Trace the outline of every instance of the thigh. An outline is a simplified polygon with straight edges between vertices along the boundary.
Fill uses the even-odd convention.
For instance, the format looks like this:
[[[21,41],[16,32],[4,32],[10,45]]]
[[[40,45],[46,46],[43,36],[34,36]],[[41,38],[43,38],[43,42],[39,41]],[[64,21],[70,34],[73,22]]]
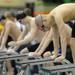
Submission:
[[[8,44],[10,41],[14,41],[13,40],[9,35],[6,42],[6,47],[8,48],[9,47]]]
[[[26,44],[28,45],[22,45],[15,51],[19,53],[20,53],[21,50],[28,47],[30,44]]]
[[[38,48],[39,44],[40,43],[33,45],[29,44],[25,45],[21,45],[19,48],[20,49],[15,50],[19,53],[22,49],[27,48],[28,48],[29,52],[33,52]]]
[[[39,44],[40,43],[38,43],[34,45],[30,45],[26,48],[28,48],[29,52],[33,52],[38,48]]]

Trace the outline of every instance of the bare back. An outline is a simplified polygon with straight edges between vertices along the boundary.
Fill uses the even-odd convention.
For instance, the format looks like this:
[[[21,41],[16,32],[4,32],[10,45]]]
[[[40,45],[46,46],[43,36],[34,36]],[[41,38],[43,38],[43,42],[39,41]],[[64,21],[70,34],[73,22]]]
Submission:
[[[9,34],[13,39],[13,40],[17,40],[19,36],[21,33],[20,29],[18,28],[14,22],[10,21],[7,23],[11,23]]]
[[[67,3],[69,4],[64,4],[60,5],[51,11],[49,14],[52,14],[54,16],[58,15],[62,17],[65,23],[67,21],[74,20],[75,18],[75,3]]]

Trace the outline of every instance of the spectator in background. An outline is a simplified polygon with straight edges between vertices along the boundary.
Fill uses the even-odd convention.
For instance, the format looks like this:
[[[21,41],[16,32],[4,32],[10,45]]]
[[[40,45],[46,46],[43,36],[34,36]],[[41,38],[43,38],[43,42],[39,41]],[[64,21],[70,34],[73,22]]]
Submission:
[[[4,22],[5,18],[6,17],[2,16],[0,18],[0,33],[2,31],[4,27]]]
[[[5,21],[5,17],[2,15],[0,18],[0,44],[1,46],[2,39],[4,32]]]

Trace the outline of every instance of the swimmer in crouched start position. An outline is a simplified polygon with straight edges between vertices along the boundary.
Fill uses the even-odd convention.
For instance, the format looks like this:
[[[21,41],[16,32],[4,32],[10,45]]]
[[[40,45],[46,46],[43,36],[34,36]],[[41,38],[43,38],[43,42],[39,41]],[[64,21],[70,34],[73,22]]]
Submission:
[[[66,3],[68,4],[63,4],[58,6],[52,10],[49,14],[45,15],[42,15],[36,16],[36,22],[38,26],[45,28],[49,28],[49,30],[50,32],[52,27],[53,32],[54,36],[53,34],[54,39],[54,43],[56,47],[56,49],[54,49],[54,56],[53,57],[59,60],[61,60],[65,58],[66,54],[66,50],[67,44],[70,44],[72,51],[72,53],[74,53],[74,49],[75,51],[74,42],[73,43],[74,39],[75,38],[71,37],[71,35],[72,31],[70,27],[67,27],[69,29],[66,30],[66,26],[68,26],[64,24],[67,22],[75,19],[75,11],[73,10],[75,10],[74,6],[75,8],[75,3]],[[60,57],[56,57],[58,56],[59,40],[59,36],[60,36],[60,40],[61,44],[62,53]],[[44,42],[42,41],[46,42],[41,44],[43,44],[43,49],[45,46],[48,42],[47,40],[50,38],[47,39],[48,36],[49,36],[49,32],[48,35],[46,37],[46,39],[41,41]],[[43,51],[44,50],[42,50],[37,48],[36,52],[37,50],[37,53],[35,53],[40,55]],[[42,18],[40,19],[41,21],[40,20],[41,24],[40,25],[37,21],[37,18]],[[73,61],[75,57],[75,55],[74,54],[73,55]]]

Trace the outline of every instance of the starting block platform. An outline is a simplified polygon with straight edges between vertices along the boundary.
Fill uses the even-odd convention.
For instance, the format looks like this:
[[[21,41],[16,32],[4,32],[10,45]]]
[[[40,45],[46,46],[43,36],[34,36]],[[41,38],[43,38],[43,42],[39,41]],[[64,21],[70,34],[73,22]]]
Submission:
[[[31,72],[31,68],[35,66],[33,65],[37,65],[38,67],[38,75],[61,75],[62,72],[65,72],[65,75],[75,75],[74,71],[75,69],[75,64],[72,64],[67,60],[66,59],[61,62],[56,62],[53,60],[49,58],[36,57],[32,58],[34,57],[30,57],[29,58],[28,53],[24,54],[12,53],[0,52],[0,70],[1,74],[0,75],[6,75],[7,70],[6,69],[6,64],[5,60],[14,60],[15,62],[16,68],[17,66],[17,71],[18,71],[17,75],[32,75]],[[63,65],[57,65],[46,67],[42,66],[45,64],[49,64],[47,63],[60,63]],[[35,75],[34,73],[33,75]]]

